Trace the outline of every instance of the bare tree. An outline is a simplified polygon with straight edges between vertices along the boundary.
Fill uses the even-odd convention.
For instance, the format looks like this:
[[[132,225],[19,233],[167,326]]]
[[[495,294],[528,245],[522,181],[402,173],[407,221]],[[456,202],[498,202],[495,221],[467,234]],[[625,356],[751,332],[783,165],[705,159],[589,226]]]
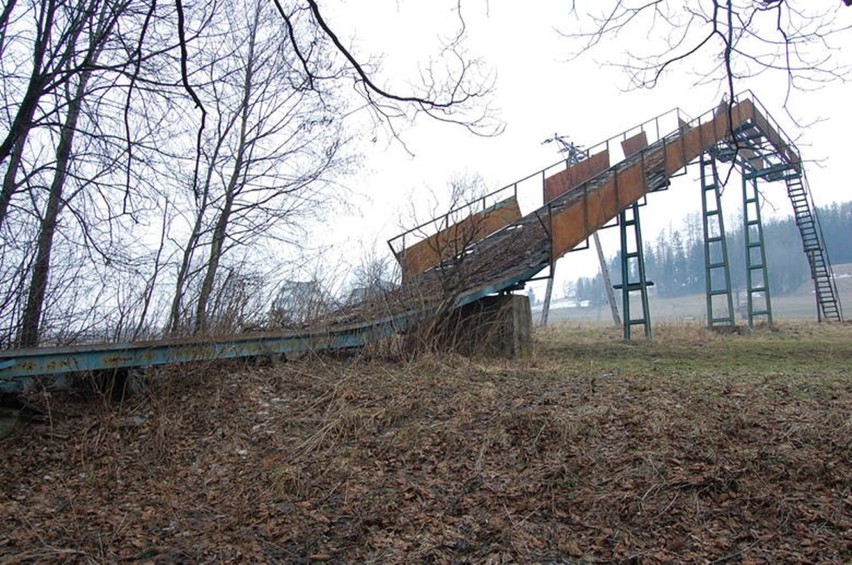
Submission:
[[[488,206],[496,198],[494,193],[486,194],[484,179],[475,175],[459,175],[449,180],[450,196],[449,204],[443,206],[444,214],[438,213],[442,206],[437,197],[432,207],[433,220],[422,223],[416,222],[417,214],[413,209],[410,217],[419,226],[408,232],[420,241],[406,248],[398,257],[402,260],[403,277],[405,282],[427,294],[423,299],[435,303],[435,314],[420,330],[425,339],[421,345],[429,347],[442,345],[451,346],[446,340],[453,340],[458,337],[453,330],[457,321],[455,315],[459,298],[482,273],[483,265],[470,261],[473,248],[492,231],[502,226],[492,221],[500,216],[499,208],[505,205],[505,200]]]
[[[463,48],[467,28],[460,1],[455,3],[455,15],[458,23],[456,33],[441,47],[439,57],[421,70],[422,83],[418,85],[406,85],[407,91],[394,85],[392,80],[378,77],[379,72],[369,59],[363,59],[350,48],[315,0],[273,0],[280,16],[285,22],[291,48],[299,64],[306,88],[318,88],[325,83],[352,83],[357,94],[365,100],[365,108],[388,127],[394,136],[398,135],[396,119],[412,120],[420,113],[440,121],[458,124],[479,135],[493,135],[502,131],[502,125],[495,117],[488,103],[493,86],[493,78],[480,60],[467,56]]]
[[[229,251],[256,241],[261,235],[292,241],[293,230],[306,213],[317,213],[334,195],[325,191],[332,176],[347,162],[341,150],[346,141],[340,122],[334,117],[335,103],[333,93],[300,88],[293,56],[280,48],[274,26],[280,26],[264,0],[256,0],[247,11],[233,10],[217,25],[226,26],[230,40],[222,42],[221,29],[212,29],[212,40],[227,46],[225,56],[209,66],[211,77],[197,91],[207,106],[212,127],[204,140],[203,159],[204,176],[195,197],[196,213],[179,272],[170,326],[174,332],[180,327],[185,316],[180,305],[189,279],[194,272],[201,276],[194,302],[194,332],[207,332],[213,293],[221,263]],[[193,267],[200,249],[206,249],[206,257],[201,265]]]
[[[675,71],[692,76],[696,84],[718,82],[732,101],[739,82],[769,72],[781,73],[788,100],[793,89],[808,89],[830,80],[844,80],[850,67],[838,60],[842,35],[852,27],[852,12],[844,11],[839,2],[826,0],[819,2],[793,2],[786,0],[685,0],[681,2],[664,2],[657,0],[615,0],[588,2],[572,0],[570,10],[576,17],[576,29],[564,29],[561,34],[580,44],[576,55],[584,54],[608,39],[620,41],[626,53],[626,60],[614,64],[627,70],[633,87],[653,88],[666,73]],[[642,33],[643,41],[627,40]]]
[[[162,3],[133,0],[10,0],[0,11],[0,252],[0,317],[3,345],[35,346],[46,333],[52,341],[72,339],[75,332],[92,337],[149,335],[158,315],[166,327],[207,331],[215,318],[265,310],[246,300],[227,300],[257,290],[271,268],[257,267],[255,246],[273,241],[296,247],[305,243],[305,222],[321,213],[340,194],[332,179],[347,163],[342,117],[362,109],[397,136],[400,126],[421,115],[462,125],[481,135],[500,130],[486,103],[491,84],[479,61],[468,59],[461,46],[467,28],[457,3],[458,33],[448,40],[434,62],[422,70],[421,84],[402,86],[381,74],[371,55],[358,54],[348,43],[351,32],[311,0],[257,1],[250,9],[232,0]],[[354,110],[349,85],[364,99]]]

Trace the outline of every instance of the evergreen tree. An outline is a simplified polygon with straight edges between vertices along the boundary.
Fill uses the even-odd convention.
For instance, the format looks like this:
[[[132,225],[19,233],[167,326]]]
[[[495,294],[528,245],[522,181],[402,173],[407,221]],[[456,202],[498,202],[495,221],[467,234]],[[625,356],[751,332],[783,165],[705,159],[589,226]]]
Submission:
[[[645,245],[644,254],[647,280],[655,282],[656,293],[661,299],[701,293],[706,289],[703,232],[697,215],[692,214],[684,220],[683,230],[669,230],[658,235],[654,243]],[[766,221],[763,227],[770,291],[777,296],[792,292],[810,280],[811,276],[806,256],[803,251],[801,237],[793,217]],[[831,205],[817,210],[825,245],[833,264],[852,263],[852,201]],[[726,233],[732,289],[735,294],[746,289],[745,240],[741,219],[732,218],[727,221],[729,228]],[[602,275],[577,279],[575,296],[577,300],[588,300],[595,304],[605,304],[606,296]],[[621,285],[621,261],[619,250],[609,262],[612,284]]]

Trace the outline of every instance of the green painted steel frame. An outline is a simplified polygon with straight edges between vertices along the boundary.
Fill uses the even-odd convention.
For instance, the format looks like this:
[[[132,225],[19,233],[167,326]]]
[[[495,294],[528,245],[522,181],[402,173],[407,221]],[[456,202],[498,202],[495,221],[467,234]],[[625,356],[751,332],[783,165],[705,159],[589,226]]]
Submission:
[[[52,376],[75,373],[189,362],[294,353],[312,350],[343,349],[359,347],[405,329],[413,317],[410,312],[401,316],[381,320],[368,324],[330,328],[318,331],[252,334],[215,338],[106,344],[92,344],[63,347],[52,347],[0,352],[0,392],[19,392],[25,388],[27,379],[37,376]]]

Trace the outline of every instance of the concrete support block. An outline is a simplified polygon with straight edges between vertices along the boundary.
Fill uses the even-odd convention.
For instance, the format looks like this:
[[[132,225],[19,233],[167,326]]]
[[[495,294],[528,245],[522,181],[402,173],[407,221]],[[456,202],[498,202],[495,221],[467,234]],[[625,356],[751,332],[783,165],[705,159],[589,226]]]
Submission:
[[[528,295],[499,295],[485,297],[457,310],[451,323],[447,325],[446,330],[450,335],[446,336],[452,349],[464,355],[477,356],[497,356],[510,359],[527,358],[532,354],[532,315]]]

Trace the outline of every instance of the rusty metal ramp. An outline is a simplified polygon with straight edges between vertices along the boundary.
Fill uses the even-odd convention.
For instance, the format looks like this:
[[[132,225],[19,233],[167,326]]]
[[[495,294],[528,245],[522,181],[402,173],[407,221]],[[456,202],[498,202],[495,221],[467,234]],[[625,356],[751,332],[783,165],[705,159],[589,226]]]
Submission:
[[[591,148],[588,158],[575,164],[560,163],[466,205],[469,215],[462,215],[460,208],[406,232],[388,242],[402,267],[404,284],[394,297],[388,297],[397,311],[430,310],[443,301],[458,307],[491,293],[513,289],[530,280],[648,193],[663,189],[693,161],[706,152],[724,148],[731,160],[743,171],[763,173],[769,181],[802,174],[801,158],[796,146],[749,92],[692,119],[679,110],[663,114]],[[541,195],[541,204],[522,215],[518,205],[521,184],[531,180]]]

